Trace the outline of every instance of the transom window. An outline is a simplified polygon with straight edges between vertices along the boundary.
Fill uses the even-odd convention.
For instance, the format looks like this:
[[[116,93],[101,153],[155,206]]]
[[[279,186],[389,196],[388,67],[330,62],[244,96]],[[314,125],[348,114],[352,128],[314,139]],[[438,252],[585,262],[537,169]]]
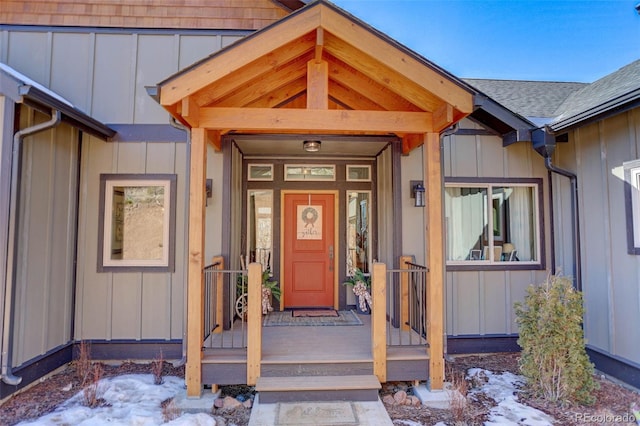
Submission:
[[[336,169],[335,165],[284,165],[284,181],[335,181],[336,177],[335,169]]]
[[[511,182],[500,179],[493,182],[446,182],[445,187],[445,208],[447,243],[447,264],[466,266],[492,266],[500,268],[519,265],[521,267],[527,264],[539,265],[541,258],[541,226],[540,201],[541,179],[521,179]]]

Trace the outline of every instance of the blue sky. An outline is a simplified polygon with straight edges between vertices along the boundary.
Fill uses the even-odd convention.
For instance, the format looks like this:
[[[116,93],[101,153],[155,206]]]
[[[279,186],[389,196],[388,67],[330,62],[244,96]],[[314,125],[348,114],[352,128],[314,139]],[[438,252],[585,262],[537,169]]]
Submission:
[[[640,0],[554,0],[523,1],[519,0],[331,0],[338,6],[420,54],[458,77],[530,80],[592,82],[635,60],[640,59],[640,16],[635,9]]]

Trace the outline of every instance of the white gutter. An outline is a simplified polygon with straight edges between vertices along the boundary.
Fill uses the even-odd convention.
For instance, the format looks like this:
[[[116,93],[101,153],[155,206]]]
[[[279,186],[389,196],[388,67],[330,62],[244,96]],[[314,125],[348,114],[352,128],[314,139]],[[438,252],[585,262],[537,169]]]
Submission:
[[[8,237],[7,248],[6,279],[3,283],[2,293],[4,297],[4,316],[0,320],[0,329],[2,333],[1,351],[1,378],[4,383],[15,386],[21,383],[22,377],[15,376],[12,372],[13,334],[13,315],[14,289],[15,285],[14,278],[17,223],[18,205],[18,186],[21,156],[21,145],[25,137],[56,127],[61,121],[61,111],[52,108],[51,115],[51,120],[18,131],[14,134],[13,143],[13,149],[11,161],[11,180]]]

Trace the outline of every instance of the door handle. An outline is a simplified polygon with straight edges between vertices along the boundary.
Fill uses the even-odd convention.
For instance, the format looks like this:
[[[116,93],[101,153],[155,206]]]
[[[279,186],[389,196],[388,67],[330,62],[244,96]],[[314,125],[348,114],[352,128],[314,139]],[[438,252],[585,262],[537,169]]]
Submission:
[[[329,247],[329,270],[332,271],[333,271],[333,267],[334,251],[334,247],[335,246],[331,245]]]

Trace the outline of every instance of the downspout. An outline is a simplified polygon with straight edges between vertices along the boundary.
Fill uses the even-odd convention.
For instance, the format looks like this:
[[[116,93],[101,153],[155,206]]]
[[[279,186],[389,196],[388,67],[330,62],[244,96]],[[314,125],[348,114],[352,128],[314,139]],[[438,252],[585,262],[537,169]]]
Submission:
[[[187,285],[185,285],[183,303],[183,324],[182,331],[183,335],[182,344],[182,355],[181,359],[173,363],[174,367],[180,367],[186,364],[187,356],[186,357],[187,345],[187,329],[186,331],[187,323]],[[178,130],[185,131],[187,136],[186,145],[186,172],[190,175],[190,163],[191,141],[191,134],[190,129],[179,122],[172,115],[170,118],[170,125]],[[185,218],[189,218],[189,202],[184,203]],[[188,177],[185,181],[186,188],[185,192],[188,196],[190,189],[190,180]],[[188,232],[184,233],[184,247],[189,247],[188,240]]]
[[[550,173],[554,173],[569,179],[571,186],[571,205],[573,252],[574,263],[573,274],[575,281],[575,289],[582,292],[580,236],[577,174],[554,165],[551,158],[555,150],[556,145],[554,132],[547,126],[532,132],[533,148],[545,158],[545,166]],[[549,180],[551,217],[553,221],[553,201],[552,197],[553,183]],[[552,273],[556,274],[555,267],[555,258],[554,260]],[[552,246],[556,243],[552,240]]]
[[[12,152],[9,221],[7,250],[6,277],[4,284],[4,316],[2,324],[2,349],[1,378],[4,383],[15,386],[21,383],[22,377],[15,376],[12,372],[13,332],[13,312],[15,281],[14,277],[17,245],[16,237],[18,222],[17,218],[19,195],[19,177],[21,166],[22,142],[27,137],[55,127],[61,123],[61,114],[59,110],[51,109],[51,120],[18,131],[14,134]]]
[[[446,285],[443,285],[443,315],[445,319],[445,322],[443,334],[443,352],[445,360],[452,362],[453,358],[448,354],[448,339],[446,327],[446,322],[447,314],[446,310],[447,306],[446,302],[447,298],[446,293]],[[440,149],[442,153],[444,146],[444,138],[450,136],[455,135],[459,128],[459,122],[456,122],[454,125],[444,130],[440,134]],[[441,183],[443,193],[445,188],[444,183],[444,164],[441,164],[441,170],[443,170],[442,177],[443,181]],[[444,210],[444,202],[441,207],[443,210],[442,215],[443,219],[445,217]],[[446,279],[446,259],[445,261],[445,281]],[[441,156],[441,163],[445,162],[441,154]],[[444,201],[444,195],[443,198]]]

